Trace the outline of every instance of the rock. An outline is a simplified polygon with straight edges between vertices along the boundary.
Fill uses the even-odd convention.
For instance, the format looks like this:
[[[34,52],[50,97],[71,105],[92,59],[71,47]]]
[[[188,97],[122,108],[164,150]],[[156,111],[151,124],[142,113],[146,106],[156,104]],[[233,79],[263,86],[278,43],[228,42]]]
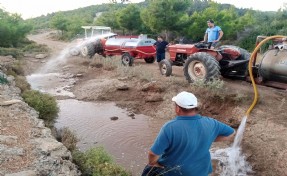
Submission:
[[[129,90],[129,87],[125,84],[123,85],[121,85],[117,86],[117,90],[124,91]]]
[[[24,57],[35,57],[35,55],[30,53],[24,53]]]
[[[10,83],[14,81],[15,80],[14,76],[11,76],[11,75],[7,77],[8,82],[10,82]]]
[[[9,174],[5,174],[5,176],[35,176],[38,174],[36,172],[32,170],[27,170],[29,171],[23,171],[15,173]]]
[[[38,59],[43,59],[47,57],[49,55],[45,54],[39,54],[35,55],[35,58]]]
[[[158,94],[153,94],[155,95],[148,96],[145,101],[148,102],[158,102],[163,101],[163,97],[162,96]]]
[[[24,149],[22,148],[15,147],[11,148],[5,145],[0,144],[0,152],[3,157],[3,155],[6,156],[23,156],[24,154]]]
[[[42,152],[46,153],[50,153],[52,151],[58,150],[63,147],[63,144],[51,138],[37,138],[39,139],[35,139],[35,141],[37,144],[38,150],[39,148]]]
[[[120,119],[118,117],[114,116],[109,118],[114,121]]]
[[[9,59],[13,59],[13,56],[11,55],[6,55],[8,56],[4,56]]]
[[[162,92],[164,91],[163,88],[158,85],[156,81],[152,81],[152,82],[146,84],[142,86],[141,90],[145,92],[149,91],[150,92]]]
[[[119,81],[123,81],[128,80],[130,79],[127,77],[121,77],[123,78],[118,78]]]
[[[18,143],[17,142],[18,137],[16,136],[10,136],[0,135],[0,143],[3,144],[9,145],[14,144]]]
[[[135,116],[135,114],[131,112],[128,114],[128,116],[133,117]]]
[[[7,106],[18,103],[23,102],[20,100],[13,99],[15,100],[11,100],[0,102],[0,106]]]
[[[76,77],[83,77],[83,74],[76,74]]]

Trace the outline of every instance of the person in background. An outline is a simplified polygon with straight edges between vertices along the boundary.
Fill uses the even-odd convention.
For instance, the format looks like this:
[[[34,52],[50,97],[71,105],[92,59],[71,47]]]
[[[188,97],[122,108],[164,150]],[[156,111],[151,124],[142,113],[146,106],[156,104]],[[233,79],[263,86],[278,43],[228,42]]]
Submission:
[[[208,46],[209,49],[214,49],[223,36],[223,32],[221,28],[218,26],[216,26],[213,20],[209,19],[207,22],[208,28],[206,30],[204,37],[204,42],[208,42],[209,45]]]
[[[158,63],[162,60],[166,59],[165,58],[166,47],[170,44],[164,40],[162,36],[158,36],[157,39],[157,40],[154,44],[155,47],[156,45],[156,58]]]
[[[183,91],[171,99],[175,104],[175,111],[178,117],[166,123],[161,129],[148,154],[148,163],[143,171],[142,176],[153,176],[157,175],[170,176],[206,176],[212,172],[211,156],[209,151],[211,146],[214,141],[222,141],[233,140],[235,130],[229,126],[212,118],[199,115],[197,106],[198,106],[197,98],[191,93]]]

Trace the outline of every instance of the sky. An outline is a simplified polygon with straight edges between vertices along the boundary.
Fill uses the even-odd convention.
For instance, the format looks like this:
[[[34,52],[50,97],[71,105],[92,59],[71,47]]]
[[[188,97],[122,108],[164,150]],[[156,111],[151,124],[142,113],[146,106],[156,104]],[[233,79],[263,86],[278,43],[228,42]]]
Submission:
[[[22,18],[26,19],[43,15],[54,12],[61,11],[71,10],[92,5],[104,3],[108,3],[110,0],[0,0],[0,7],[11,13],[16,13],[21,14]],[[216,2],[223,3],[227,3],[232,4],[240,8],[251,8],[255,10],[270,11],[277,11],[283,4],[285,1],[287,4],[287,0],[215,0]],[[133,2],[139,2],[144,0],[130,0]]]

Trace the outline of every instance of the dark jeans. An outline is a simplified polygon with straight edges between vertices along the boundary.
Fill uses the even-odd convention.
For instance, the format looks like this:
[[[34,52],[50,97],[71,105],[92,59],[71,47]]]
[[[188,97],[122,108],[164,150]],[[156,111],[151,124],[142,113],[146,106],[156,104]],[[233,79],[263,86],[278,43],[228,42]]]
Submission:
[[[168,173],[170,175],[174,175],[178,176],[182,175],[180,171],[180,167],[178,166],[170,168],[168,167],[160,168],[162,167],[154,167],[147,165],[145,166],[147,167],[145,167],[141,176],[164,176]]]
[[[163,176],[164,175],[160,173],[162,173],[166,170],[163,168],[158,167],[154,167],[147,165],[146,166],[143,171],[142,176],[156,176],[160,174]]]
[[[156,54],[157,60],[157,62],[161,62],[160,61],[165,59],[165,53],[158,53]]]
[[[212,48],[211,47],[211,46],[215,48],[217,46],[218,42],[208,42],[208,49]]]

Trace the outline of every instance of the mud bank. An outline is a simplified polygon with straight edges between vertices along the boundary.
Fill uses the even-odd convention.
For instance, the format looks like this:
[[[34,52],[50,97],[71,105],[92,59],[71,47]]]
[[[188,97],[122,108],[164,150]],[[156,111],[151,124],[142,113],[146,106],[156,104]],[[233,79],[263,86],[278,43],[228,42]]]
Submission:
[[[50,129],[45,127],[43,121],[38,118],[38,113],[24,102],[20,95],[20,89],[15,86],[14,78],[11,76],[8,77],[9,83],[5,85],[0,84],[0,169],[0,176],[24,176],[49,175],[58,176],[62,175],[69,176],[75,176],[80,174],[75,165],[71,161],[72,159],[71,154],[64,145],[56,140],[52,135]],[[13,63],[14,59],[10,57],[0,57],[0,73],[10,64]]]

